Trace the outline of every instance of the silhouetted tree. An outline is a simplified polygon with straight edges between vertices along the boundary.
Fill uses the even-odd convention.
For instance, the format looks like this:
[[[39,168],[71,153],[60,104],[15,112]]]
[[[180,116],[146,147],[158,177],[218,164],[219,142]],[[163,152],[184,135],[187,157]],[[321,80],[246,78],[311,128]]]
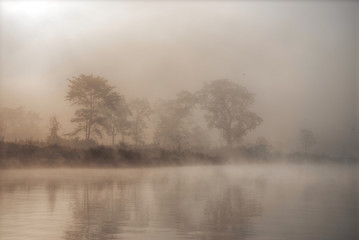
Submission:
[[[306,154],[308,153],[308,149],[314,145],[315,144],[315,140],[314,135],[312,131],[308,129],[302,129],[301,132],[301,142],[304,148],[305,155]]]
[[[150,104],[147,99],[135,99],[130,102],[130,109],[132,113],[131,126],[131,130],[130,132],[132,136],[136,146],[140,143],[143,143],[144,140],[145,130],[147,127],[146,119],[147,120],[149,119],[151,114],[152,114],[152,110]]]
[[[255,144],[257,153],[258,154],[263,157],[268,155],[270,153],[271,147],[270,143],[269,142],[266,138],[262,137],[257,138],[257,139]]]
[[[230,148],[233,144],[240,141],[249,131],[257,127],[263,120],[256,114],[248,110],[248,108],[254,101],[254,94],[250,92],[244,87],[226,79],[221,80],[217,80],[206,83],[198,93],[201,106],[206,112],[205,116],[209,127],[214,127],[220,130],[224,139]]]
[[[156,114],[158,120],[156,126],[154,137],[154,142],[162,147],[166,147],[175,146],[177,150],[181,150],[184,146],[189,144],[191,133],[190,125],[192,124],[190,121],[190,117],[192,114],[192,110],[196,102],[195,96],[188,92],[184,91],[179,93],[175,99],[171,100],[160,100],[157,104]]]
[[[55,144],[55,145],[59,143],[59,139],[58,132],[60,128],[60,124],[57,119],[56,116],[54,116],[50,118],[49,125],[49,136],[47,138],[47,142],[50,144]]]
[[[211,144],[210,140],[210,136],[208,133],[208,131],[200,126],[196,124],[197,125],[192,126],[190,132],[189,141],[188,139],[189,145],[189,149],[196,151],[202,152],[209,148]]]
[[[108,126],[106,120],[106,110],[116,110],[116,105],[119,101],[120,95],[114,91],[114,87],[110,86],[107,80],[101,77],[95,77],[92,75],[82,75],[69,79],[69,87],[66,100],[79,107],[75,113],[75,117],[70,120],[78,125],[71,135],[84,134],[84,140],[89,141],[95,134],[95,137],[102,137],[102,132]]]
[[[266,138],[262,137],[258,137],[254,144],[250,144],[241,147],[242,153],[243,153],[248,157],[250,157],[258,159],[258,158],[265,159],[270,156],[272,149],[272,147]]]
[[[26,111],[24,107],[13,108],[4,108],[0,109],[0,127],[1,131],[0,134],[0,138],[5,139],[3,140],[11,141],[23,139],[38,138],[42,137],[42,133],[39,126],[41,119],[40,115],[38,113],[30,111]]]
[[[123,97],[120,97],[117,102],[115,106],[115,109],[109,109],[107,112],[107,121],[108,123],[107,132],[112,138],[112,145],[116,144],[115,143],[115,137],[119,132],[122,136],[122,141],[124,141],[124,136],[129,134],[130,126],[130,122],[128,118],[131,114],[131,112],[128,105]]]

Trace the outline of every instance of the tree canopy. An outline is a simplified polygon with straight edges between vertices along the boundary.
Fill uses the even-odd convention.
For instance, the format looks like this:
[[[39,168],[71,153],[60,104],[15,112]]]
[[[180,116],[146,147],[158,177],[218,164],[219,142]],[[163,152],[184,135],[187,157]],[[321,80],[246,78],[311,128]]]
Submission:
[[[124,97],[121,96],[119,101],[114,109],[107,109],[106,113],[107,119],[107,132],[112,138],[112,145],[116,144],[115,143],[115,139],[116,135],[121,134],[122,136],[122,141],[123,143],[124,139],[125,136],[130,134],[130,126],[131,122],[129,121],[129,117],[133,114],[130,110],[128,105],[125,100]]]
[[[82,75],[69,79],[68,91],[66,96],[66,100],[70,101],[72,105],[76,105],[78,108],[75,113],[75,117],[70,121],[77,123],[77,128],[71,133],[74,135],[83,134],[85,140],[89,140],[96,137],[102,137],[102,130],[107,130],[105,109],[115,110],[117,105],[120,100],[120,95],[114,91],[114,87],[110,86],[107,80],[101,77],[95,77],[92,75]]]
[[[144,143],[145,133],[145,129],[147,128],[147,124],[146,122],[150,117],[153,111],[149,102],[147,99],[142,99],[138,98],[133,100],[130,103],[130,108],[132,113],[131,122],[131,128],[130,132],[134,141],[135,145],[142,144]]]
[[[254,101],[254,94],[250,92],[244,87],[231,81],[226,79],[216,80],[206,83],[198,93],[198,95],[202,108],[206,111],[205,116],[209,127],[213,127],[219,129],[228,146],[232,147],[234,143],[238,143],[249,131],[257,127],[263,120],[255,113],[250,111],[249,107]]]
[[[55,144],[55,145],[59,143],[60,138],[58,134],[58,132],[60,128],[60,124],[57,119],[56,116],[52,116],[49,121],[49,134],[47,138],[47,142],[50,144]]]
[[[176,148],[180,150],[186,145],[190,144],[191,133],[192,133],[190,117],[196,102],[195,96],[187,91],[183,91],[176,95],[176,99],[166,100],[161,100],[157,102],[156,106],[156,110],[157,122],[154,137],[154,142],[158,145],[163,147]]]

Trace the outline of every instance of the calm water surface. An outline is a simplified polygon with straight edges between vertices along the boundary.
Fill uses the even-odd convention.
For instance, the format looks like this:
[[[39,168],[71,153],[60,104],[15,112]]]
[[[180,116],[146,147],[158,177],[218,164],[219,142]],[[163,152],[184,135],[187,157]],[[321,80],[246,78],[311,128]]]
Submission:
[[[0,240],[68,240],[97,239],[101,240],[118,239],[207,239],[304,240],[308,239],[319,240],[344,240],[357,239],[357,183],[355,178],[358,168],[350,166],[306,165],[253,165],[190,167],[138,169],[72,169],[4,170],[0,171]]]

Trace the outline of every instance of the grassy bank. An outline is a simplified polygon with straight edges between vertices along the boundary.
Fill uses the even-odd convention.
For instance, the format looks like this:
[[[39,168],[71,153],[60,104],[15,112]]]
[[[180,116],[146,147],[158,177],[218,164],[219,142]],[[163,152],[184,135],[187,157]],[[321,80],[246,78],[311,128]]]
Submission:
[[[106,167],[146,166],[190,165],[188,164],[218,164],[224,161],[223,158],[198,152],[186,151],[174,151],[155,148],[132,149],[120,147],[96,146],[88,148],[75,148],[56,145],[40,146],[32,144],[23,144],[0,142],[0,168],[27,167]]]
[[[37,167],[139,167],[162,166],[177,166],[199,164],[219,164],[243,162],[259,162],[264,163],[284,162],[301,163],[305,162],[318,163],[325,163],[329,162],[336,163],[357,162],[357,158],[346,158],[332,157],[325,155],[320,155],[297,153],[284,154],[278,153],[265,153],[261,151],[248,151],[248,148],[242,147],[229,150],[224,148],[208,150],[206,153],[187,150],[178,151],[176,150],[169,150],[148,146],[140,148],[117,146],[112,147],[108,146],[96,145],[87,148],[83,147],[74,147],[58,145],[47,145],[40,143],[20,143],[0,142],[0,168]]]

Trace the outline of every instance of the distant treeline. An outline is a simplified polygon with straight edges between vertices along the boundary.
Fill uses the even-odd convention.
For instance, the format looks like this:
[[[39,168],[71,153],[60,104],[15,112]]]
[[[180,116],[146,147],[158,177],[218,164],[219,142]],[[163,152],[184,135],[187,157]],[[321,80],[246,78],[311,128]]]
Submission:
[[[0,168],[35,167],[138,167],[161,166],[171,166],[192,165],[199,164],[203,165],[210,164],[219,164],[249,162],[255,163],[290,162],[339,162],[337,159],[324,155],[311,155],[300,153],[284,154],[267,152],[263,150],[257,150],[258,146],[244,146],[229,150],[228,148],[216,149],[208,149],[206,153],[187,150],[171,150],[150,146],[139,148],[131,148],[124,146],[110,146],[96,145],[86,148],[55,145],[49,145],[39,142],[31,142],[9,143],[0,141]],[[344,160],[340,158],[340,162],[354,162],[357,161],[353,158]]]
[[[250,109],[255,100],[255,94],[239,84],[227,79],[214,80],[203,84],[199,90],[194,92],[182,91],[170,99],[158,99],[153,105],[145,98],[139,98],[126,101],[125,96],[119,92],[102,77],[82,74],[69,80],[68,91],[64,99],[76,108],[71,121],[75,127],[72,131],[59,135],[61,125],[55,115],[50,118],[46,138],[39,138],[38,134],[42,131],[38,124],[41,119],[39,114],[20,108],[0,108],[0,133],[2,166],[30,165],[53,166],[57,165],[78,166],[86,166],[90,165],[103,166],[138,165],[200,163],[222,163],[226,161],[249,159],[253,161],[262,161],[283,159],[288,158],[297,161],[331,159],[324,155],[314,155],[312,150],[317,140],[313,132],[308,129],[298,130],[298,137],[301,143],[298,153],[288,154],[283,154],[274,148],[266,138],[258,137],[252,144],[242,140],[262,123],[263,119]],[[222,139],[213,145],[213,129]],[[104,146],[103,136],[111,139],[111,146]],[[147,136],[150,123],[152,126],[151,137]]]
[[[34,143],[7,143],[0,141],[0,168],[27,167],[125,167],[158,166],[183,165],[196,164],[216,164],[223,163],[224,159],[217,155],[206,154],[198,152],[186,151],[168,150],[156,148],[142,148],[132,149],[122,146],[94,146],[87,148],[75,148],[67,146],[38,144]]]
[[[68,80],[68,90],[64,99],[74,107],[74,113],[71,119],[74,129],[60,136],[59,132],[61,125],[55,115],[49,120],[48,132],[46,140],[50,145],[54,144],[63,145],[64,142],[78,138],[88,143],[95,142],[101,144],[105,135],[112,139],[112,145],[124,143],[136,146],[155,145],[159,148],[182,151],[183,150],[200,151],[212,146],[210,130],[215,129],[222,138],[224,144],[230,148],[238,146],[244,136],[261,124],[262,120],[257,114],[251,111],[250,107],[255,101],[254,94],[239,84],[226,79],[216,80],[204,83],[201,89],[195,92],[181,91],[170,99],[159,99],[152,104],[145,98],[138,98],[127,101],[124,95],[102,77],[82,74]],[[7,141],[13,141],[23,139],[44,139],[37,134],[42,130],[37,123],[41,120],[39,115],[32,112],[28,112],[21,108],[12,109],[3,107],[0,111],[0,140]],[[147,136],[150,123],[152,136]]]

